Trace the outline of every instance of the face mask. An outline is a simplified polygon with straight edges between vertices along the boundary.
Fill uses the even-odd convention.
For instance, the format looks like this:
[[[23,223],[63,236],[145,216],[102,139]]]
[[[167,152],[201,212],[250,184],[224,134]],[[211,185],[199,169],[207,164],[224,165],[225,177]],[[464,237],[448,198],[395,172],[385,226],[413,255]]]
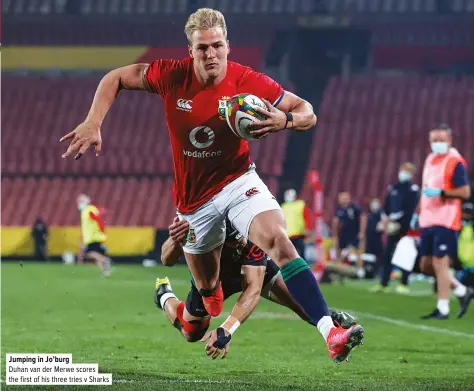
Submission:
[[[289,190],[287,190],[284,195],[284,200],[287,204],[288,203],[295,201],[296,197],[296,193],[295,190],[291,189]]]
[[[432,142],[431,144],[431,148],[433,153],[438,155],[442,155],[448,153],[449,149],[449,146],[447,142]]]
[[[370,204],[370,208],[371,212],[375,213],[379,211],[380,209],[380,203],[378,202],[373,202]]]
[[[407,182],[411,180],[412,176],[411,174],[405,171],[400,171],[398,175],[399,181],[400,182],[402,183]]]
[[[82,204],[78,204],[78,210],[81,211],[86,207],[86,204],[80,203]]]

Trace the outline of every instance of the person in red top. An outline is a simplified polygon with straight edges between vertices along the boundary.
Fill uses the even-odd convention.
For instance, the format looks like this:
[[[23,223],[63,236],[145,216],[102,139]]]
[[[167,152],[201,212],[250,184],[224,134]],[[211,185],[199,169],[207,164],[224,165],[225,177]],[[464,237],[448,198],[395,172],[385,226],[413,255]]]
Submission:
[[[261,137],[286,129],[305,131],[315,126],[316,117],[310,104],[296,95],[286,91],[276,82],[267,76],[227,59],[230,50],[225,19],[220,11],[204,8],[198,10],[189,17],[185,27],[188,44],[189,58],[178,60],[159,59],[149,64],[136,64],[110,71],[100,82],[89,113],[85,121],[60,140],[70,140],[70,144],[63,158],[74,155],[77,160],[93,145],[99,154],[102,144],[100,128],[107,112],[121,90],[142,90],[160,95],[164,101],[165,113],[171,142],[175,175],[173,195],[179,218],[187,221],[190,226],[183,249],[186,261],[209,314],[216,317],[223,309],[223,295],[219,277],[219,260],[225,237],[225,220],[227,216],[235,228],[272,257],[281,269],[282,275],[292,296],[316,325],[327,343],[331,358],[338,363],[347,358],[352,348],[360,344],[363,338],[363,329],[359,324],[347,329],[334,326],[326,303],[311,270],[295,249],[285,232],[285,221],[279,204],[258,176],[252,163],[247,142],[234,136],[228,127],[220,109],[228,98],[239,93],[251,93],[263,99],[269,110],[258,109],[265,119],[252,124],[250,130],[255,135]],[[217,348],[224,348],[239,325],[237,320],[229,317],[217,331],[214,343]]]

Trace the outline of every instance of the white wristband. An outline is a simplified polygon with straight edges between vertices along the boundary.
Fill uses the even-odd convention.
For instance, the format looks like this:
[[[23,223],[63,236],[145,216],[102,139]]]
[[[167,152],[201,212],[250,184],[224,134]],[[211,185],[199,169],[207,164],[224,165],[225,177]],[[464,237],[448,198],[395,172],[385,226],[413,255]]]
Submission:
[[[235,332],[240,325],[240,322],[234,317],[230,315],[226,320],[226,321],[222,323],[221,327],[228,331],[231,335]]]

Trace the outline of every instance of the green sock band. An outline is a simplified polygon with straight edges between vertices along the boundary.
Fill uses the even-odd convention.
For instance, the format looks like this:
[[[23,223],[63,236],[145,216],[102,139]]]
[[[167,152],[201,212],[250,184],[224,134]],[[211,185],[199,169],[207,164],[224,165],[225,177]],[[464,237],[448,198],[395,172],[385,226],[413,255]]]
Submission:
[[[303,258],[296,258],[281,268],[281,272],[283,279],[285,282],[294,276],[302,271],[310,268]]]

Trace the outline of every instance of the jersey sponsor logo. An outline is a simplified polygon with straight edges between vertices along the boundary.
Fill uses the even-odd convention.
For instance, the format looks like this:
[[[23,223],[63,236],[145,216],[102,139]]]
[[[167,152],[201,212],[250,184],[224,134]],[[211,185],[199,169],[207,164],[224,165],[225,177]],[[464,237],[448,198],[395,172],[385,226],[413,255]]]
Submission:
[[[245,192],[245,195],[249,198],[259,193],[260,191],[255,187],[254,187],[250,189]]]
[[[200,126],[191,130],[190,135],[189,133],[189,138],[192,145],[199,149],[203,149],[208,147],[212,145],[215,139],[215,133],[211,128],[204,126]],[[207,141],[203,142],[199,142],[196,137],[200,132],[206,134],[207,136]]]
[[[222,156],[222,150],[215,151],[211,152],[207,152],[203,151],[203,152],[183,150],[184,155],[188,157],[199,158],[201,159],[206,158],[213,158],[218,156]]]
[[[182,99],[178,99],[176,108],[179,110],[189,112],[193,111],[192,110],[192,105],[193,101],[191,100]]]
[[[210,147],[214,143],[215,139],[215,132],[210,128],[206,126],[200,126],[191,130],[189,137],[191,144],[198,149],[204,149]],[[184,155],[188,157],[201,158],[212,158],[222,156],[223,152],[222,150],[212,151],[193,151],[183,150]]]

